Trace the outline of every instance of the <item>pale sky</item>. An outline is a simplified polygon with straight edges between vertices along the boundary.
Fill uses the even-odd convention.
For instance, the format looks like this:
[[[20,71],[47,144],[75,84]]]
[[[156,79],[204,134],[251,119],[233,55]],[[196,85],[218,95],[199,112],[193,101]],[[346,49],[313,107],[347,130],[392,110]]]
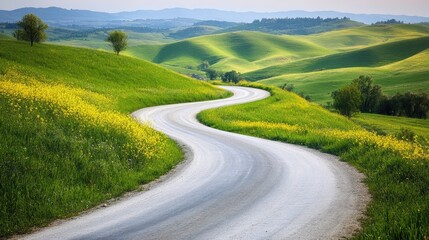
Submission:
[[[240,11],[272,12],[279,11],[299,10],[314,11],[322,11],[329,10],[352,13],[372,13],[401,15],[424,16],[429,17],[429,0],[322,0],[230,0],[0,0],[0,9],[5,10],[10,10],[25,7],[48,7],[53,6],[71,9],[77,9],[112,12],[140,10],[157,9],[180,7],[193,9],[196,8],[210,8],[223,10]]]

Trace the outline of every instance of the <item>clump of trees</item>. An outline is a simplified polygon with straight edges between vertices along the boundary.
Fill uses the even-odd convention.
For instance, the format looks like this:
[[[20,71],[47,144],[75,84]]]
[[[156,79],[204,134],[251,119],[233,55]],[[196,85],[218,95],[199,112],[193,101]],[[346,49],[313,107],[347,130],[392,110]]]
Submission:
[[[395,19],[390,19],[386,21],[379,21],[373,24],[374,25],[391,25],[400,24],[404,24],[404,22],[403,21],[399,21]]]
[[[121,51],[125,50],[128,44],[128,37],[126,33],[122,31],[117,30],[109,32],[108,36],[106,39],[107,42],[110,42],[113,48],[114,51],[118,56]]]
[[[240,73],[234,70],[230,71],[225,73],[221,75],[221,80],[224,82],[229,83],[231,82],[236,84],[237,83],[241,80],[242,80],[241,75]]]
[[[220,76],[218,75],[222,75],[220,73],[213,69],[207,69],[205,70],[207,78],[211,80],[214,80],[218,78]]]
[[[208,68],[204,70],[208,79],[213,80],[220,78],[223,82],[228,83],[238,83],[241,79],[242,81],[241,73],[234,70],[227,72],[223,73],[215,70],[213,69]]]
[[[429,112],[429,98],[428,94],[424,93],[418,94],[408,92],[404,94],[398,93],[392,97],[384,97],[380,102],[379,110],[377,113],[388,115],[399,116],[404,116],[414,118],[424,118],[424,119],[428,118]]]
[[[260,20],[255,20],[251,23],[245,24],[231,29],[234,29],[260,31],[281,34],[309,34],[328,31],[347,27],[358,26],[362,24],[353,21],[348,18],[328,18],[324,19],[319,17],[315,18],[308,18],[304,17],[302,18],[264,18]]]
[[[45,31],[48,27],[40,18],[33,14],[28,14],[24,16],[23,16],[22,20],[17,23],[17,25],[18,29],[13,33],[13,35],[17,40],[28,41],[29,41],[31,46],[33,46],[34,42],[39,43],[45,41],[47,38]]]
[[[410,92],[403,94],[398,93],[392,97],[389,97],[383,94],[381,87],[378,85],[374,85],[371,77],[367,76],[361,76],[358,78],[353,80],[351,84],[343,87],[335,91],[330,95],[334,98],[333,107],[345,116],[350,117],[357,112],[374,113],[397,116],[404,116],[414,118],[427,118],[429,114],[429,97],[427,93],[418,94],[410,93]]]

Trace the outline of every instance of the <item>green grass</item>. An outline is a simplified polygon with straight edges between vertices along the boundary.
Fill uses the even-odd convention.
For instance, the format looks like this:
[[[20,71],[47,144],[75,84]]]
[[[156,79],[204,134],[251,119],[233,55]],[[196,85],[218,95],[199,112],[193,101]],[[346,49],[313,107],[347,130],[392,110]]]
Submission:
[[[89,35],[88,37],[81,38],[77,38],[65,40],[57,40],[49,41],[48,43],[57,45],[61,45],[78,47],[82,47],[96,49],[101,50],[112,51],[112,47],[105,41],[107,34],[103,32],[98,32]],[[130,31],[125,31],[128,35],[129,39],[128,43],[130,47],[137,46],[144,44],[162,44],[174,42],[174,39],[169,38],[165,37],[163,33],[138,33]]]
[[[218,27],[213,26],[209,26],[199,25],[200,26],[195,26],[191,27],[181,30],[175,31],[177,32],[171,33],[170,32],[169,37],[173,37],[177,39],[184,39],[199,36],[207,35],[212,34],[217,31],[223,29]]]
[[[297,73],[305,73],[336,69],[356,67],[379,67],[397,62],[413,56],[429,48],[429,36],[414,39],[410,39],[378,45],[348,52],[313,58],[306,59],[289,63],[269,67],[252,72],[246,73],[243,77],[250,81],[255,81],[269,78],[281,75]]]
[[[429,57],[428,53],[429,43],[429,26],[422,24],[403,24],[401,25],[382,25],[366,26],[303,36],[286,36],[272,35],[255,32],[242,32],[213,35],[189,39],[175,43],[163,45],[146,45],[131,47],[127,53],[132,56],[155,62],[173,70],[185,74],[196,71],[198,65],[204,60],[208,60],[212,64],[211,68],[224,72],[234,69],[244,74],[244,79],[280,86],[286,83],[294,84],[296,92],[302,92],[318,103],[325,104],[331,101],[330,93],[361,75],[369,75],[373,77],[376,84],[381,85],[385,93],[391,95],[408,91],[419,93],[427,91],[429,82]]]
[[[421,24],[405,24],[403,25],[380,25],[366,26],[355,28],[351,28],[306,36],[304,38],[315,43],[328,48],[344,51],[353,50],[373,45],[395,41],[408,39],[427,36],[429,33],[429,27]]]
[[[4,33],[0,32],[0,40],[11,40],[12,38],[12,36],[10,36]]]
[[[163,175],[183,159],[183,154],[179,147],[164,135],[144,125],[138,124],[129,117],[130,112],[142,107],[172,103],[212,99],[226,96],[229,94],[208,84],[190,79],[142,60],[86,49],[40,44],[30,47],[28,43],[4,40],[0,40],[0,162],[0,238],[27,231],[36,226],[42,226],[58,218],[68,217],[139,186]]]
[[[393,70],[391,71],[381,68],[350,68],[346,69],[330,70],[304,74],[289,74],[260,81],[261,83],[281,86],[285,83],[289,83],[294,84],[296,92],[303,92],[311,96],[311,100],[321,104],[325,104],[332,101],[331,92],[343,86],[348,84],[354,79],[362,75],[370,75],[374,80],[375,84],[378,84],[382,86],[383,92],[389,95],[393,95],[399,92],[402,93],[409,91],[417,93],[427,92],[429,82],[429,71],[426,69],[410,69],[414,71],[397,71]],[[427,63],[425,60],[423,63]]]
[[[31,48],[26,43],[13,41],[0,41],[0,73],[12,67],[29,76],[34,76],[44,82],[49,83],[60,83],[89,90],[106,95],[115,100],[111,108],[126,113],[144,107],[180,102],[193,101],[218,98],[224,96],[224,92],[205,83],[193,80],[145,61],[123,56],[115,57],[108,53],[85,49],[39,44]]]
[[[361,75],[368,75],[373,77],[375,83],[381,85],[384,92],[389,95],[393,95],[399,92],[402,93],[409,91],[417,93],[428,92],[429,78],[429,49],[427,49],[412,55],[409,51],[410,56],[404,55],[402,60],[397,61],[385,55],[381,54],[386,65],[375,67],[366,66],[362,67],[341,67],[328,70],[300,73],[284,74],[259,81],[265,84],[270,84],[280,86],[286,83],[293,83],[297,92],[303,92],[311,96],[312,100],[322,104],[332,101],[330,95],[331,92],[349,83],[354,79]],[[398,43],[403,43],[403,47],[411,51],[412,47],[407,48],[423,38],[419,38],[414,41],[408,40],[397,42],[393,48],[389,51],[393,54],[395,50]],[[307,66],[314,66],[314,62],[303,60]],[[338,60],[338,66],[347,60]],[[272,73],[275,71],[266,71],[266,73]],[[340,55],[349,55],[347,53]],[[400,57],[399,53],[396,57]],[[425,48],[424,43],[422,48]],[[321,58],[316,61],[321,61]],[[359,64],[364,66],[364,63]]]
[[[204,60],[208,60],[214,69],[226,71],[234,69],[243,72],[254,70],[275,63],[277,64],[303,58],[328,54],[334,52],[311,42],[304,40],[294,36],[279,36],[256,32],[236,32],[198,37],[189,39],[175,43],[164,45],[147,45],[128,48],[129,54],[135,56],[143,58],[157,63],[176,66],[184,68],[191,66],[195,68]]]
[[[340,156],[341,160],[350,163],[367,176],[366,183],[372,196],[372,200],[367,210],[367,217],[363,222],[363,229],[354,237],[358,239],[423,239],[429,235],[429,170],[429,162],[416,155],[410,159],[405,159],[404,155],[400,154],[392,149],[380,147],[385,143],[392,141],[399,145],[410,144],[390,137],[379,137],[365,131],[357,124],[339,115],[327,111],[316,104],[309,103],[296,95],[276,88],[257,85],[257,87],[269,90],[273,95],[267,99],[252,103],[204,111],[198,115],[199,120],[210,126],[224,130],[280,141],[304,145]],[[362,140],[369,136],[380,143],[375,144]],[[428,142],[422,147],[428,152]]]
[[[353,121],[369,129],[385,134],[396,135],[400,133],[402,129],[407,129],[413,131],[416,135],[429,139],[429,119],[419,119],[403,117],[389,116],[384,115],[363,113],[359,113],[357,116],[353,117]]]

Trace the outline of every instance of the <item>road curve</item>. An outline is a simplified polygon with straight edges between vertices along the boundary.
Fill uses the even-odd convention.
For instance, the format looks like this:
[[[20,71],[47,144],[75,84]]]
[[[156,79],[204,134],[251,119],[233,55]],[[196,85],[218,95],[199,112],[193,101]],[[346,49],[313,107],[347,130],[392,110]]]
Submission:
[[[223,239],[336,239],[352,232],[358,227],[358,219],[365,206],[365,188],[361,182],[361,174],[333,157],[303,147],[215,130],[199,123],[195,117],[198,112],[206,109],[258,100],[269,96],[268,92],[256,89],[239,87],[223,87],[235,94],[231,98],[213,101],[170,105],[148,108],[134,112],[133,116],[143,122],[151,122],[152,126],[172,137],[189,149],[188,159],[184,167],[176,171],[169,177],[149,190],[137,194],[125,200],[65,222],[26,236],[27,239]]]

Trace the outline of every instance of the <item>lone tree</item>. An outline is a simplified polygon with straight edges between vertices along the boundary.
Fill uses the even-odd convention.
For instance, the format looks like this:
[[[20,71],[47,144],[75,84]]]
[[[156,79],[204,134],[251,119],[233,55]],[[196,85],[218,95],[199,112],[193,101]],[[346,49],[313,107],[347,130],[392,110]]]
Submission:
[[[34,42],[35,42],[39,43],[46,40],[47,36],[45,32],[45,31],[48,27],[42,20],[35,15],[33,14],[26,14],[22,19],[22,20],[17,23],[17,25],[20,29],[16,30],[13,34],[14,37],[18,40],[29,41],[31,45],[32,47]]]
[[[113,48],[114,52],[118,55],[119,55],[119,52],[123,50],[127,47],[128,43],[128,37],[125,32],[117,30],[110,32],[107,38],[106,37],[106,41],[110,42]]]
[[[352,84],[345,86],[336,91],[332,92],[332,96],[334,101],[333,106],[336,109],[343,115],[347,116],[349,118],[355,113],[359,111],[359,108],[361,104],[362,98],[358,88],[355,84]]]

